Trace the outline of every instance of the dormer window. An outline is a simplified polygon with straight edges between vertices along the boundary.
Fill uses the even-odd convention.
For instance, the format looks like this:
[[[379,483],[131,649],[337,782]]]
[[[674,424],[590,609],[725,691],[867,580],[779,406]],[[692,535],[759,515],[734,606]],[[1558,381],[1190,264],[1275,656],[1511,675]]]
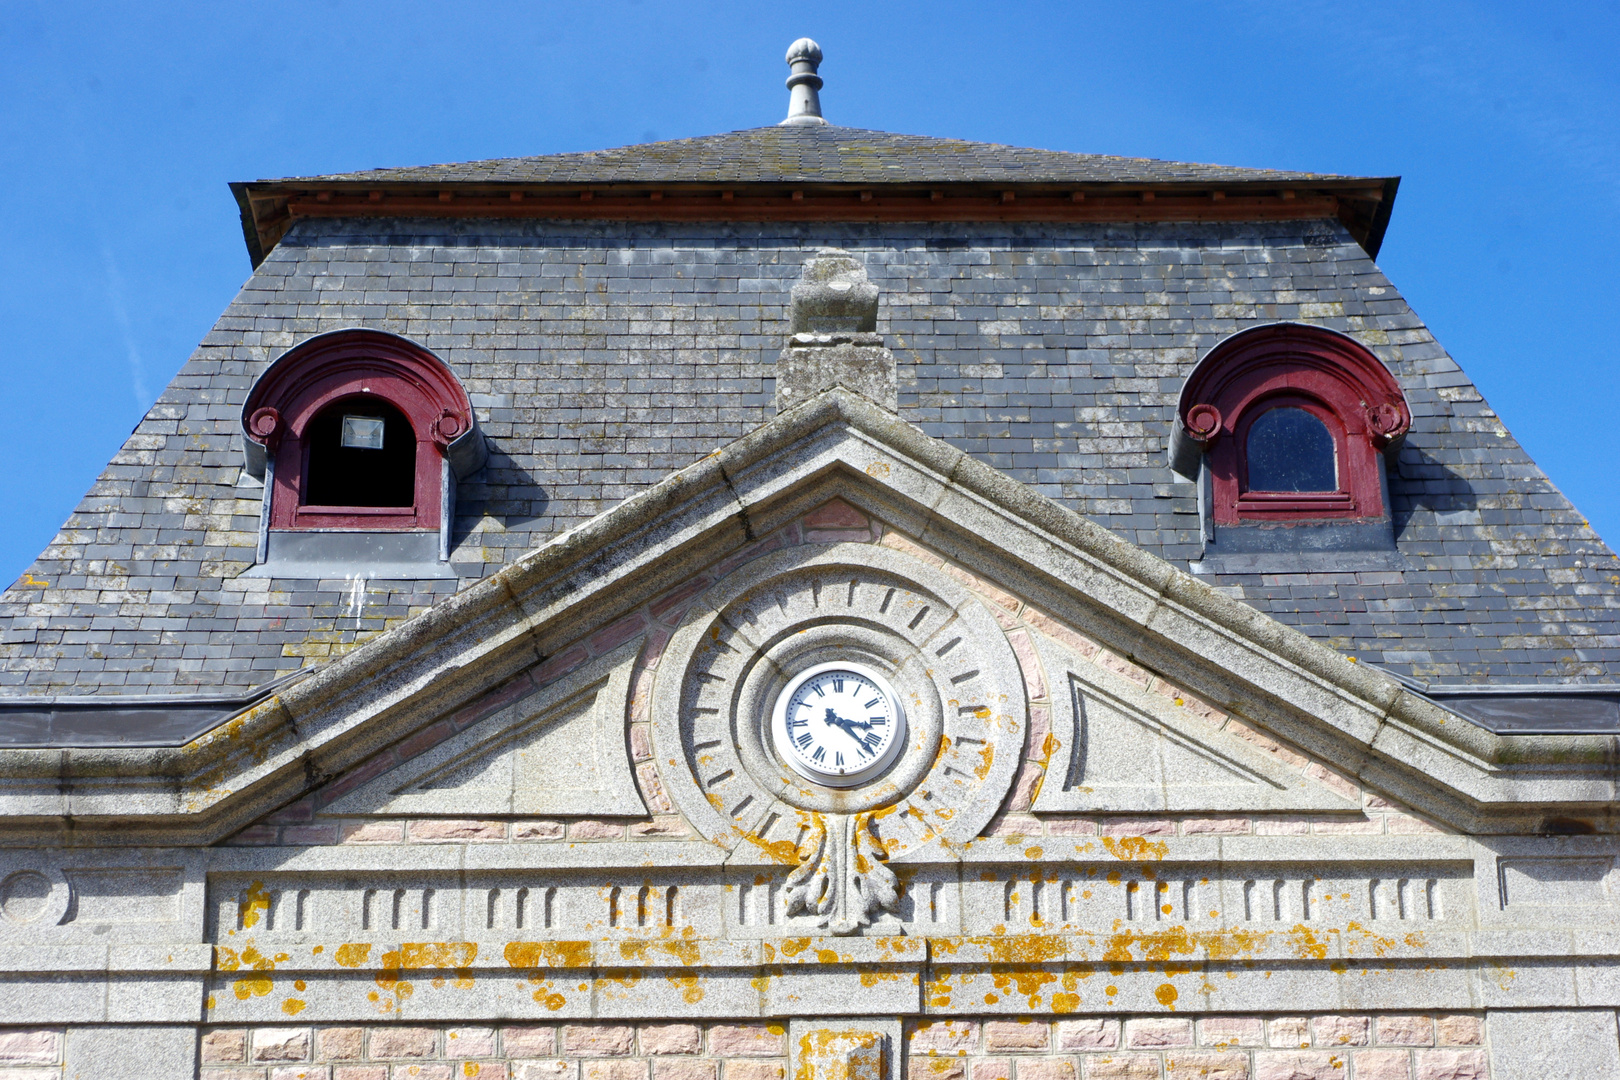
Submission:
[[[1206,553],[1194,566],[1210,572],[1286,572],[1290,570],[1391,565],[1395,547],[1387,491],[1386,456],[1394,452],[1410,424],[1410,412],[1398,384],[1380,361],[1354,340],[1325,329],[1295,324],[1278,324],[1248,330],[1222,342],[1199,363],[1183,388],[1172,443],[1172,468],[1199,483]]]
[[[337,402],[327,407],[310,423],[306,445],[303,482],[300,493],[303,510],[319,507],[359,514],[381,510],[391,513],[411,513],[416,503],[416,478],[417,436],[405,415],[384,400],[361,398]]]
[[[1243,436],[1243,498],[1274,504],[1286,501],[1303,502],[1303,497],[1339,497],[1337,443],[1324,418],[1302,402],[1285,402],[1269,404],[1255,415]]]
[[[257,576],[449,577],[449,543],[456,481],[482,465],[486,452],[464,389],[441,360],[402,337],[371,331],[352,330],[323,335],[284,353],[257,381],[243,409],[246,472],[263,478],[266,491]]]

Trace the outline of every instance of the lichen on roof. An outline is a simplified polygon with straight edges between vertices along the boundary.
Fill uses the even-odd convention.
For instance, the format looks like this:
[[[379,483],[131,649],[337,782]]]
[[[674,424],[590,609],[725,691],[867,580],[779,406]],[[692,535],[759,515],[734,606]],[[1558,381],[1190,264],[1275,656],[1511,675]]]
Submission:
[[[640,144],[606,150],[351,172],[264,182],[471,183],[991,183],[1231,183],[1251,181],[1298,182],[1354,179],[1343,176],[1066,152],[828,125],[753,128],[724,134]]]

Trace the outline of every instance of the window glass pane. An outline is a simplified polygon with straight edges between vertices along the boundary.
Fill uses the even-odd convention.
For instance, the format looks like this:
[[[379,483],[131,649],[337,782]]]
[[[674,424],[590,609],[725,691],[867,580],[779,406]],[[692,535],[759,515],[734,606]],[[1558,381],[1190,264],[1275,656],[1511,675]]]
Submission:
[[[415,501],[416,440],[409,422],[396,408],[382,401],[369,398],[334,403],[311,421],[305,437],[307,448],[307,485],[300,500],[305,506],[412,507]]]
[[[340,445],[346,448],[380,450],[384,448],[384,438],[385,422],[383,418],[352,415],[343,415],[342,422]]]
[[[1249,490],[1279,492],[1328,492],[1338,490],[1335,446],[1326,424],[1310,413],[1300,408],[1282,407],[1269,410],[1253,422],[1248,431],[1246,450]]]

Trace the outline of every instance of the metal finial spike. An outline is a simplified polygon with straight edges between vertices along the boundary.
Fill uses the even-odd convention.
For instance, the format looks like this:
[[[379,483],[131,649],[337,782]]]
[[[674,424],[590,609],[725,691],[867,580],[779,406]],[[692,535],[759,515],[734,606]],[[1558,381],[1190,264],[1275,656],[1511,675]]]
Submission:
[[[781,125],[820,125],[828,123],[822,116],[818,92],[824,83],[816,71],[823,57],[819,45],[808,37],[794,41],[786,53],[786,62],[790,65],[792,73],[785,82],[790,91],[790,112]]]

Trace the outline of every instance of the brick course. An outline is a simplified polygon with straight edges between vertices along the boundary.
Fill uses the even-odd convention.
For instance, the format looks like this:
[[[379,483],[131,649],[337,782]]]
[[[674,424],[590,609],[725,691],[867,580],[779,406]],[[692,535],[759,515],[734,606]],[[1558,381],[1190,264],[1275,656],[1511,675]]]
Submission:
[[[907,1026],[908,1080],[1093,1080],[1483,1080],[1489,1076],[1482,1018],[1465,1014],[1332,1014],[1313,1016],[1218,1015],[1202,1017],[1159,1016],[1116,1018],[1025,1019],[918,1021]]]

